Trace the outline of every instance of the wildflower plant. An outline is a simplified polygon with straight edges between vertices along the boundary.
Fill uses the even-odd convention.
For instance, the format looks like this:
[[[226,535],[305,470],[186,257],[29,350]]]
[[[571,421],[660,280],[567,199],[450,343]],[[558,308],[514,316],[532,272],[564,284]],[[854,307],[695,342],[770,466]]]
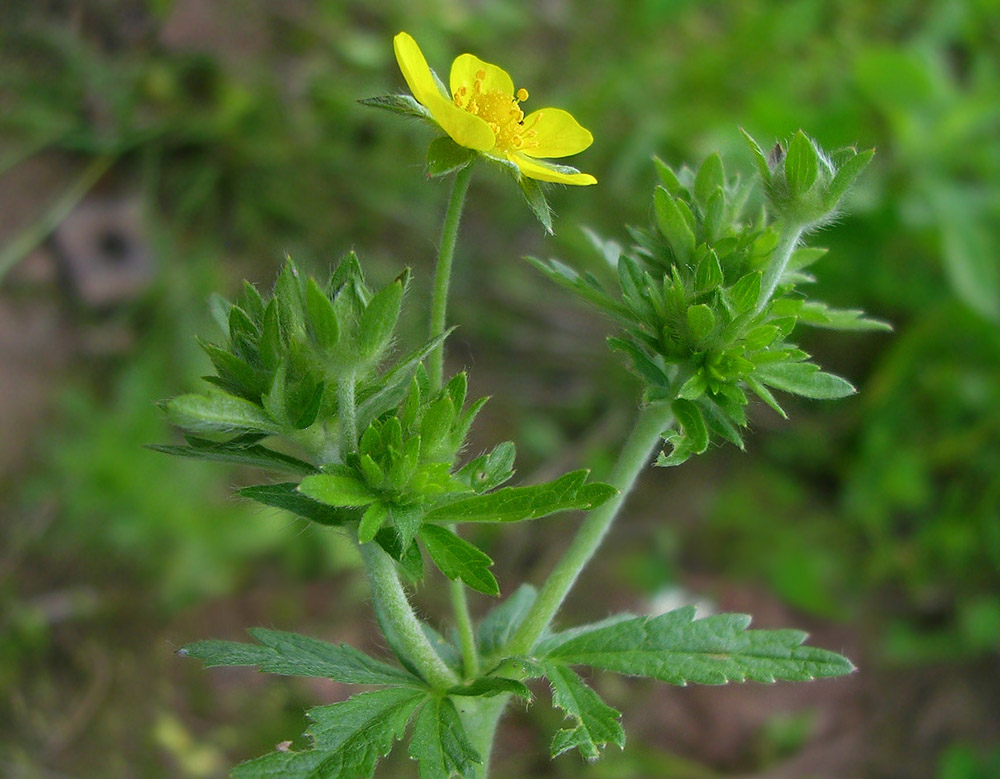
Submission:
[[[276,630],[251,628],[254,643],[202,640],[181,650],[209,666],[242,665],[277,674],[320,677],[377,688],[310,711],[312,748],[296,752],[285,747],[235,767],[235,777],[372,777],[378,759],[406,736],[421,778],[486,777],[497,724],[512,698],[533,702],[532,679],[545,679],[566,721],[550,743],[553,757],[571,749],[594,761],[608,744],[625,745],[621,714],[602,700],[574,669],[586,667],[678,685],[836,677],[854,670],[849,660],[833,652],[804,645],[806,634],[793,630],[749,630],[749,615],[720,614],[698,619],[690,606],[656,616],[621,614],[579,627],[554,626],[560,607],[607,534],[634,483],[655,454],[657,465],[674,466],[705,452],[714,440],[742,445],[751,395],[784,413],[774,392],[833,400],[855,392],[846,380],[825,372],[791,340],[799,324],[846,330],[885,329],[884,323],[808,299],[800,289],[811,280],[807,269],[824,251],[802,245],[805,234],[828,220],[872,154],[848,149],[827,156],[802,132],[767,155],[747,136],[760,170],[755,182],[728,176],[719,155],[710,155],[696,171],[655,162],[660,181],[653,194],[653,225],[632,229],[628,248],[594,239],[618,277],[611,287],[556,260],[531,260],[545,275],[606,315],[617,330],[609,339],[639,380],[637,421],[603,483],[580,469],[541,484],[513,486],[515,445],[505,441],[476,456],[464,451],[467,435],[486,399],[469,400],[465,373],[443,379],[449,280],[465,193],[477,158],[500,164],[512,174],[547,229],[552,225],[541,184],[593,184],[593,176],[540,160],[573,154],[590,146],[591,134],[560,108],[524,114],[519,105],[527,98],[504,71],[466,53],[455,60],[446,92],[410,36],[401,32],[394,41],[398,63],[414,96],[394,95],[362,102],[427,120],[446,133],[430,143],[428,170],[433,176],[456,175],[443,227],[426,340],[412,351],[397,353],[397,325],[410,277],[406,271],[382,289],[370,288],[355,254],[347,254],[325,282],[303,277],[289,260],[266,298],[248,283],[236,301],[212,301],[222,338],[202,345],[216,369],[208,394],[179,396],[163,404],[170,420],[186,434],[186,444],[154,447],[169,454],[254,465],[274,477],[239,494],[344,533],[357,545],[370,586],[377,620],[392,656],[374,658],[348,646]],[[529,521],[570,511],[587,512],[562,558],[542,585],[498,583],[488,554],[461,536],[462,524]],[[435,581],[438,572],[449,581],[453,617],[436,628],[417,616],[406,586]],[[471,617],[467,590],[503,599],[476,624]],[[765,205],[750,209],[757,187]]]

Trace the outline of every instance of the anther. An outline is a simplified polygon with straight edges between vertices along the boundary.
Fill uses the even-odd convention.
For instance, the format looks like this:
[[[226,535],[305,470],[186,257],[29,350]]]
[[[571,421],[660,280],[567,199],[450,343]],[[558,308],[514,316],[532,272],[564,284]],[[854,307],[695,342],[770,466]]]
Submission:
[[[524,101],[528,99],[529,95],[528,91],[524,87],[518,89],[516,93],[516,99],[519,101]]]

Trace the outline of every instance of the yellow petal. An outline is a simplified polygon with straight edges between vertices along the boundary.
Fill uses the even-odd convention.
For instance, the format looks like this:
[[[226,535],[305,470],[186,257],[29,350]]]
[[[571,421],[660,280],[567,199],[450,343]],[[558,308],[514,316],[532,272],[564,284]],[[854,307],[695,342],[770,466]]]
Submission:
[[[593,142],[593,135],[580,125],[574,117],[567,111],[555,108],[543,108],[528,115],[524,120],[525,131],[535,131],[534,145],[520,152],[532,157],[555,158],[576,154],[588,148]]]
[[[394,51],[401,71],[414,97],[422,104],[430,109],[429,100],[435,97],[444,99],[427,63],[416,41],[407,32],[401,32],[393,38]]]
[[[589,185],[596,184],[597,180],[594,176],[584,173],[564,173],[544,163],[519,154],[509,154],[508,159],[515,163],[523,175],[539,180],[572,185]]]
[[[395,54],[402,73],[414,97],[430,111],[434,119],[457,144],[480,151],[489,151],[495,144],[494,132],[484,120],[458,107],[450,100],[443,96],[417,43],[408,33],[400,32],[393,40]]]
[[[482,71],[485,75],[482,86],[484,92],[496,90],[506,95],[514,96],[514,88],[512,80],[506,71],[492,64],[484,62],[474,55],[466,53],[461,55],[454,60],[450,74],[450,88],[453,95],[463,86],[471,91],[477,79],[477,74]]]
[[[454,103],[436,94],[429,102],[423,103],[430,111],[435,120],[455,142],[462,146],[479,151],[491,151],[496,144],[494,132],[485,120],[458,107]]]

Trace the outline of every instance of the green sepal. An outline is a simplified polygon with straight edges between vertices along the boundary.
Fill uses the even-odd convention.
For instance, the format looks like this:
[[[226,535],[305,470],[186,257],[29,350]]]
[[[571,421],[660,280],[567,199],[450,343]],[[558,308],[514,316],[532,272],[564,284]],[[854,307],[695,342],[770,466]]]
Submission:
[[[849,159],[841,164],[826,190],[825,205],[829,210],[835,208],[841,199],[860,174],[869,164],[875,155],[875,149],[870,149],[855,154]]]
[[[428,150],[425,170],[428,177],[433,178],[446,176],[470,165],[477,158],[477,151],[461,146],[447,136],[442,136],[433,140],[430,144]]]
[[[389,517],[389,511],[386,505],[381,502],[374,502],[368,506],[362,516],[358,531],[358,539],[359,543],[367,543],[372,541],[378,532]]]
[[[376,360],[388,346],[399,317],[403,292],[408,276],[404,277],[390,284],[376,295],[366,307],[360,321],[358,341],[359,355],[362,360]]]
[[[819,156],[814,144],[800,129],[793,137],[788,147],[784,161],[785,178],[789,188],[791,197],[796,198],[808,192],[816,181],[819,173]]]
[[[403,116],[433,121],[430,112],[410,95],[393,94],[362,99],[358,100],[359,103],[366,106],[384,110]]]
[[[695,249],[695,236],[681,210],[680,205],[681,201],[675,200],[663,187],[657,187],[654,193],[654,207],[657,223],[663,236],[667,241],[678,261],[686,264],[690,259]]]
[[[537,180],[524,176],[519,176],[518,182],[522,196],[536,218],[550,236],[554,234],[552,222],[552,211],[545,194],[542,184]]]
[[[702,209],[706,209],[710,201],[717,192],[725,187],[725,174],[721,157],[717,152],[708,156],[700,167],[694,181],[693,193],[698,203]]]
[[[324,351],[332,349],[339,339],[340,329],[333,303],[313,278],[309,278],[306,284],[305,293],[305,306],[309,332],[312,339],[319,349]]]

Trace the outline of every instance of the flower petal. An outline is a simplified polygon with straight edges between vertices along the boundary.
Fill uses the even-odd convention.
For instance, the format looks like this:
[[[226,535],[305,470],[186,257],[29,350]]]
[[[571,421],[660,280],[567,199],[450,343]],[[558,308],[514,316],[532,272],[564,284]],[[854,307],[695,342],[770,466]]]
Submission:
[[[433,75],[416,41],[407,32],[400,32],[393,38],[393,45],[398,65],[414,97],[421,103],[430,108],[428,99],[435,97],[444,99]]]
[[[488,151],[495,146],[494,132],[484,120],[460,108],[443,95],[417,43],[408,33],[400,32],[393,40],[394,49],[400,69],[414,97],[431,112],[432,117],[453,140],[460,145],[480,151]]]
[[[572,185],[591,185],[597,183],[597,179],[592,175],[580,172],[568,173],[544,162],[526,157],[521,153],[508,154],[508,159],[517,165],[523,175],[539,180]]]
[[[556,108],[544,108],[533,112],[524,118],[525,131],[533,130],[536,134],[535,145],[525,149],[520,153],[533,157],[556,158],[576,154],[588,148],[593,142],[593,135],[580,125],[569,112]]]
[[[482,87],[484,91],[499,91],[506,95],[514,96],[514,86],[511,78],[507,72],[495,65],[483,61],[471,54],[467,53],[461,55],[455,59],[452,65],[450,75],[450,88],[453,96],[462,85],[471,91],[477,78],[476,74],[481,71],[486,72]]]
[[[460,108],[453,103],[438,95],[425,104],[430,111],[434,119],[457,144],[478,151],[489,151],[493,149],[496,142],[494,132],[487,122],[479,117]]]

